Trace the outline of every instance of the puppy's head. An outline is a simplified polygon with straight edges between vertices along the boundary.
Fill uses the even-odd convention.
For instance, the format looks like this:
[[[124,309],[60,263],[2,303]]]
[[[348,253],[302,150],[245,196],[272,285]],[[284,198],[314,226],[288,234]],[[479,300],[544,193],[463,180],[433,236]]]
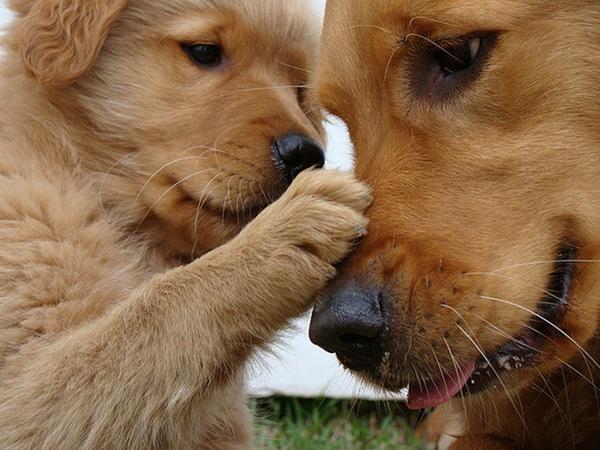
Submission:
[[[360,0],[329,0],[320,68],[320,96],[325,107],[346,121],[356,148],[356,174],[371,184],[376,199],[369,211],[370,234],[346,264],[313,315],[310,337],[366,379],[393,390],[410,385],[409,401],[413,408],[434,407],[456,395],[519,389],[580,354],[592,368],[598,366],[582,349],[597,330],[600,301],[600,124],[600,5],[594,1],[527,1],[496,2],[469,0],[418,1],[404,0],[364,2]]]
[[[86,168],[98,172],[106,200],[131,217],[136,228],[155,230],[175,254],[196,256],[227,241],[265,205],[277,197],[300,170],[323,165],[321,115],[305,94],[317,48],[318,24],[301,1],[271,0],[246,1],[182,0],[162,2],[151,0],[108,0],[101,2],[82,0],[15,0],[10,4],[19,15],[12,36],[13,47],[20,52],[25,69],[43,88],[44,95],[66,116],[67,132],[77,144],[78,157]]]

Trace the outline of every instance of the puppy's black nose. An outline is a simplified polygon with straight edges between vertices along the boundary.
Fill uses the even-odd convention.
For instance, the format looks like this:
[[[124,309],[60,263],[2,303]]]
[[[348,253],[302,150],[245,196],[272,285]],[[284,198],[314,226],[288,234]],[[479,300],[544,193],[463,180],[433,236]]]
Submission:
[[[353,283],[337,290],[326,300],[317,306],[313,312],[309,334],[312,342],[331,353],[336,353],[342,363],[352,369],[357,370],[368,369],[378,364],[382,357],[383,339],[383,333],[385,322],[380,303],[380,290],[372,288],[359,286]]]
[[[288,180],[290,182],[300,173],[305,170],[311,168],[322,168],[325,163],[325,157],[324,152],[320,145],[314,140],[306,136],[299,134],[289,134],[279,138],[274,141],[274,156],[277,164],[280,166]]]

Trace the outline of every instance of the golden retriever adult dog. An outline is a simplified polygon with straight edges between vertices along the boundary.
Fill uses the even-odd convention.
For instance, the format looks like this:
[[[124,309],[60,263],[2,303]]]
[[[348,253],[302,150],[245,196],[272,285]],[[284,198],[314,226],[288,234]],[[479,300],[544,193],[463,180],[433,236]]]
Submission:
[[[446,419],[456,437],[453,449],[600,449],[600,344],[599,331],[600,297],[600,2],[589,0],[329,0],[327,9],[319,79],[320,96],[325,107],[346,121],[356,148],[357,178],[370,182],[375,200],[368,212],[370,233],[343,267],[315,312],[310,333],[314,341],[337,356],[344,365],[377,385],[396,391],[409,385],[408,405],[415,409],[440,407],[429,426]]]
[[[5,54],[0,71],[0,441],[2,449],[238,449],[251,447],[251,432],[243,390],[243,367],[255,348],[266,345],[288,321],[310,307],[312,299],[335,272],[334,266],[365,232],[366,220],[361,213],[371,200],[367,188],[347,175],[305,169],[323,166],[321,115],[306,95],[307,74],[313,71],[318,36],[317,23],[302,1],[276,0],[101,0],[10,0],[17,17],[5,36]]]

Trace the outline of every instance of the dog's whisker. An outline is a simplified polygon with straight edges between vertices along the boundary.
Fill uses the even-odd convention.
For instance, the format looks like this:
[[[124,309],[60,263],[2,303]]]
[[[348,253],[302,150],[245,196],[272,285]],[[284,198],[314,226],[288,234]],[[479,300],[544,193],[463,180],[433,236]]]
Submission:
[[[314,71],[308,70],[306,69],[292,64],[286,63],[282,61],[276,60],[275,62],[280,65],[289,68],[300,71],[306,73],[310,75],[314,75],[317,73]]]
[[[520,405],[521,414],[508,389],[497,370],[496,370],[487,356],[483,351],[480,345],[476,341],[475,334],[473,330],[470,326],[464,315],[450,305],[442,305],[442,307],[448,309],[456,314],[470,331],[472,335],[469,335],[457,322],[455,325],[467,338],[476,348],[489,366],[492,371],[505,391],[507,397],[515,409],[515,410],[521,419],[525,428],[526,424],[523,414],[523,407]]]
[[[513,398],[508,388],[502,379],[500,375],[494,367],[490,360],[476,341],[474,337],[470,336],[458,323],[454,325],[465,335],[465,336],[472,344],[477,350],[489,366],[492,371],[505,391],[505,392],[510,403],[511,403],[520,419],[525,430],[527,429],[525,418],[523,414],[523,408],[522,404],[518,407]],[[468,328],[468,324],[466,321],[465,323]],[[464,321],[464,317],[462,320]]]
[[[460,63],[465,63],[462,60],[435,41],[427,37],[417,33],[407,33],[401,40],[405,41],[412,37],[416,37],[423,40],[427,42],[455,60]]]
[[[242,197],[243,189],[243,179],[241,176],[238,181],[238,194],[236,199],[236,203],[235,207],[237,224],[240,224],[240,212],[243,208],[244,206]]]
[[[450,24],[450,23],[431,18],[424,16],[413,16],[409,21],[407,28],[409,30],[410,30],[416,21],[426,21],[432,23],[443,25],[447,27],[455,27],[455,25]]]
[[[262,183],[258,183],[262,199],[262,202],[265,204],[270,204],[271,202],[264,189]]]
[[[218,169],[222,172],[224,171],[222,166],[219,160],[219,155],[223,155],[228,156],[230,155],[224,151],[220,150],[218,151],[214,151],[213,154],[215,163]]]
[[[400,46],[396,45],[394,47],[388,60],[385,68],[383,80],[383,85],[386,85],[391,65],[396,54],[400,48]]]
[[[259,197],[255,191],[255,187],[252,183],[248,183],[248,189],[250,194],[250,198],[259,198]],[[249,216],[248,217],[244,216],[243,218],[244,220],[249,219],[253,218]],[[245,212],[248,213],[248,211]]]
[[[231,92],[240,93],[247,92],[266,91],[282,89],[307,89],[312,90],[317,89],[312,85],[307,84],[305,85],[288,85],[272,86],[252,88],[240,89],[227,90],[227,92]]]
[[[197,249],[198,241],[198,226],[200,215],[200,213],[206,202],[214,190],[208,191],[208,190],[211,185],[218,177],[224,175],[221,173],[216,174],[205,186],[199,197],[198,202],[196,207],[196,211],[194,219],[194,230],[195,228],[194,244],[192,248],[192,258],[195,254]]]
[[[316,107],[309,109],[305,111],[305,114],[308,115],[312,113],[320,110],[321,108],[320,106],[316,106]]]
[[[179,163],[184,161],[191,160],[206,159],[198,156],[190,156],[176,159],[165,164],[155,171],[148,179],[141,188],[131,204],[131,208],[134,208],[137,203],[138,203],[144,192],[155,178],[163,171],[172,166]]]
[[[100,189],[104,189],[108,177],[112,175],[121,175],[123,172],[123,167],[126,166],[125,161],[136,158],[139,155],[135,152],[133,152],[124,156],[120,158],[107,170],[102,174],[99,183]],[[138,175],[142,174],[140,169],[136,168],[135,170]],[[133,170],[131,167],[128,169]],[[117,172],[117,168],[120,170]]]
[[[229,205],[229,203],[227,203],[231,201],[231,186],[233,179],[234,178],[230,176],[228,179],[226,189],[226,194],[224,202],[223,201],[222,215],[221,219],[223,223],[225,223],[225,219],[226,209]]]
[[[443,380],[445,390],[448,391],[449,389],[446,377],[447,373],[447,372],[444,371],[442,366],[432,345],[430,345],[430,348],[440,373],[440,379]]]
[[[213,188],[213,190],[209,191],[210,186],[220,177],[225,175],[221,172],[215,175],[204,187],[199,196],[199,204],[198,208],[201,210],[209,199],[210,197],[210,193],[212,193],[216,188],[217,187]]]
[[[556,396],[554,393],[554,389],[548,384],[547,378],[539,368],[535,365],[535,369],[539,376],[539,377],[543,382],[546,388],[540,390],[545,393],[550,399],[556,407],[559,412],[565,419],[568,417],[560,405]]]
[[[600,370],[600,364],[576,341],[567,333],[562,329],[544,317],[540,314],[528,308],[511,301],[501,299],[493,297],[485,296],[480,296],[480,298],[486,300],[503,304],[512,306],[523,311],[527,312],[531,314],[538,319],[542,321],[557,331],[571,342]]]
[[[586,259],[578,259],[558,260],[541,260],[511,265],[502,267],[494,270],[490,272],[473,272],[465,273],[465,276],[476,275],[482,275],[491,274],[513,269],[518,268],[540,265],[553,265],[557,263],[589,264],[600,264],[600,260]]]
[[[545,288],[543,288],[537,285],[521,279],[516,277],[513,277],[494,272],[486,272],[477,273],[468,273],[464,275],[465,277],[472,276],[488,276],[503,279],[510,281],[519,283],[525,286],[530,287],[547,296],[562,303],[563,299],[554,293]],[[568,304],[573,309],[581,309],[576,305]],[[554,305],[552,302],[542,302],[540,304]]]
[[[353,25],[346,28],[350,30],[355,29],[366,28],[375,29],[391,35],[396,36],[398,35],[398,33],[393,31],[377,25],[367,24],[361,24],[357,25]]]
[[[163,200],[168,194],[182,185],[187,181],[193,178],[203,174],[210,171],[215,169],[207,169],[202,171],[196,172],[183,178],[176,183],[172,185],[167,189],[157,198],[153,202],[139,221],[137,226],[135,232],[139,231],[139,227],[143,224],[159,202]]]
[[[565,374],[565,367],[560,366],[560,368],[564,389],[565,399],[567,410],[566,409],[567,415],[567,419],[568,423],[573,424],[573,417],[572,413],[571,402],[568,386],[567,380]],[[571,437],[574,443],[575,437],[573,433]],[[575,448],[575,444],[573,447]]]
[[[419,389],[422,391],[425,390],[426,383],[425,382],[423,378],[417,369],[413,366],[411,366],[411,368],[413,372],[418,385],[419,385]]]
[[[588,372],[589,377],[595,385],[595,383],[594,372],[587,359],[588,358],[583,358],[584,361]],[[595,388],[594,393],[596,404],[598,415],[599,420],[600,418],[600,398],[597,388],[596,390]]]
[[[447,339],[443,337],[443,340],[451,358],[455,371],[455,374],[458,380],[460,373],[460,371],[459,366],[455,356]],[[461,400],[462,403],[464,416],[467,417],[467,408],[465,399],[463,394],[461,390],[460,394]]]
[[[483,322],[489,330],[499,335],[512,342],[516,343],[521,346],[537,353],[539,352],[539,350],[514,337],[502,330],[497,326],[487,320],[483,317],[475,313],[472,313],[473,316]]]
[[[572,365],[558,357],[554,358],[561,363],[563,365],[579,376],[591,385],[596,395],[600,389],[591,379],[586,376]]]
[[[124,162],[130,159],[136,158],[139,154],[136,152],[132,152],[120,158],[112,165],[109,168],[105,173],[105,176],[113,174],[116,169],[120,166],[125,165]]]
[[[215,153],[223,153],[223,151],[213,147],[201,145],[197,145],[182,151],[177,159],[175,159],[165,164],[158,169],[151,175],[149,176],[147,180],[141,188],[131,204],[132,209],[137,203],[154,178],[158,176],[161,172],[178,163],[186,161],[195,161],[195,162],[207,160],[206,154],[211,152]],[[184,157],[180,156],[199,149],[205,150],[199,155],[197,155]]]

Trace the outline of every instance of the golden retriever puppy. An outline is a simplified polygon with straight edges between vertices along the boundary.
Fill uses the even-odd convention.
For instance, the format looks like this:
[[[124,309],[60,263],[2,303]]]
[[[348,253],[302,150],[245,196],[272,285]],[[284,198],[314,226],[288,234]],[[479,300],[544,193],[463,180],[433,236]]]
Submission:
[[[6,55],[0,69],[0,414],[0,446],[4,449],[238,449],[251,447],[251,433],[243,390],[243,365],[256,348],[266,345],[287,322],[307,309],[366,226],[362,211],[371,200],[367,189],[349,176],[305,169],[323,166],[321,115],[308,101],[304,89],[316,55],[317,23],[301,0],[103,0],[10,0],[17,17],[5,36]]]
[[[329,0],[326,16],[319,80],[320,97],[326,108],[346,121],[355,145],[358,178],[370,182],[375,199],[367,214],[370,220],[369,235],[345,264],[315,312],[310,333],[315,342],[338,356],[343,365],[378,385],[395,391],[409,385],[408,402],[413,409],[442,408],[428,425],[451,421],[457,449],[600,449],[600,41],[600,3],[592,0],[374,0]]]

